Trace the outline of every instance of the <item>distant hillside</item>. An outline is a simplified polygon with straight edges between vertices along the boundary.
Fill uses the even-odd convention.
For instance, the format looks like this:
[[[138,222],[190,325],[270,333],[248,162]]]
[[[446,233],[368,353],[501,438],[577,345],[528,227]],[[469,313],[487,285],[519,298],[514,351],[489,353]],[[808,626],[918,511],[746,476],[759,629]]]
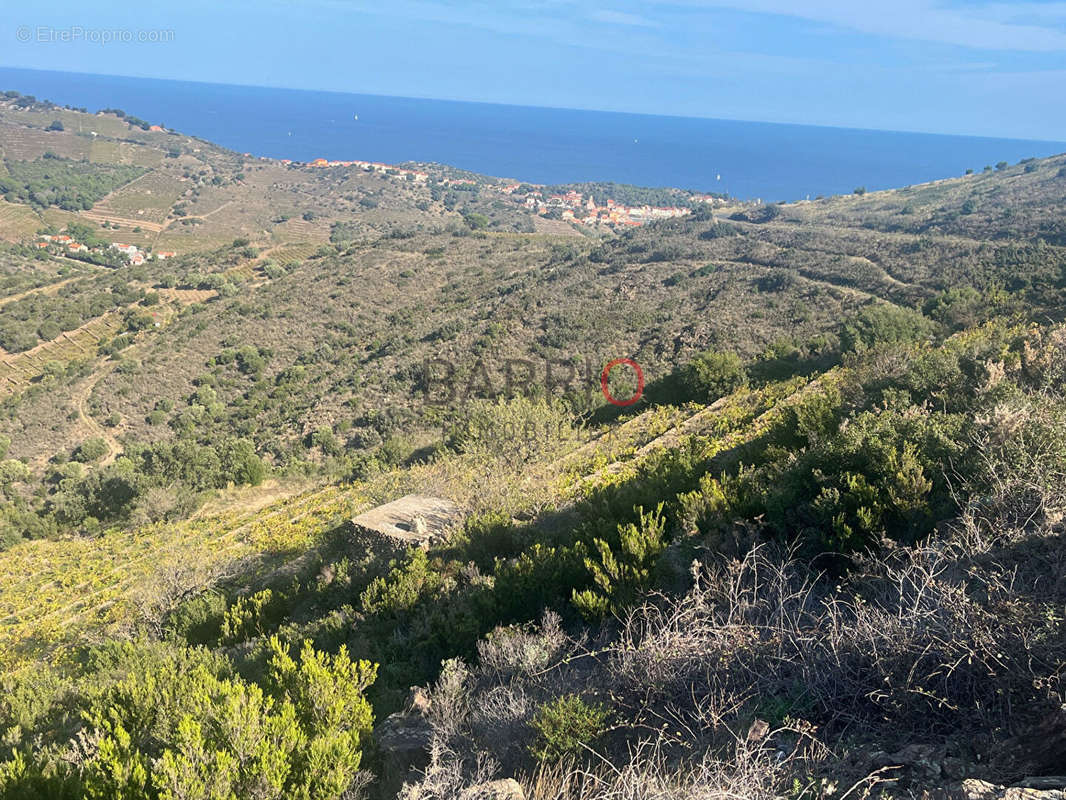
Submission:
[[[538,376],[550,362],[604,362],[622,356],[637,359],[653,384],[708,347],[729,350],[750,361],[787,353],[812,367],[840,347],[843,321],[878,303],[921,311],[949,331],[1004,313],[1031,319],[1060,318],[1066,250],[1060,245],[1066,158],[1047,159],[907,189],[784,205],[698,207],[694,213],[614,233],[557,221],[559,234],[517,233],[550,224],[504,193],[452,189],[357,167],[300,167],[246,158],[175,133],[148,131],[118,116],[21,109],[11,102],[0,113],[4,158],[19,164],[56,150],[66,153],[56,164],[150,163],[148,170],[77,215],[40,204],[9,204],[9,238],[24,243],[8,250],[12,300],[0,311],[0,345],[6,348],[3,433],[44,489],[42,510],[61,531],[87,518],[120,523],[143,501],[138,490],[121,505],[54,515],[62,498],[46,464],[56,456],[69,457],[89,438],[110,441],[112,451],[245,441],[274,470],[305,464],[330,471],[374,457],[403,460],[419,450],[449,411],[426,402],[425,359],[447,360],[465,394],[504,393],[508,359],[527,359]],[[149,252],[173,248],[178,257],[117,268],[29,252],[33,237],[26,213],[53,230],[77,229],[83,238],[132,243]],[[198,489],[231,479],[224,469]]]
[[[785,205],[745,204],[677,191],[605,186],[532,187],[427,165],[292,164],[252,158],[115,113],[93,115],[11,95],[0,106],[0,348],[0,731],[0,797],[476,799],[497,790],[536,800],[628,798],[1014,796],[998,786],[1061,773],[1064,539],[1066,454],[1066,155],[924,185]],[[447,507],[463,521],[445,530],[417,512],[376,538],[350,519],[410,494],[397,508]]]

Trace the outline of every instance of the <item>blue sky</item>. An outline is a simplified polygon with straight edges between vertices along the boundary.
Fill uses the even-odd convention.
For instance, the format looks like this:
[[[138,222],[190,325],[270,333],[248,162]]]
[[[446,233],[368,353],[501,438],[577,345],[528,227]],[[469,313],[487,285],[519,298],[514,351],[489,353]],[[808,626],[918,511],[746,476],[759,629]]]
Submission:
[[[614,2],[563,0],[487,0],[473,3],[436,0],[186,0],[179,4],[130,3],[119,0],[41,0],[18,8],[8,3],[2,22],[0,64],[4,66],[409,96],[856,127],[1064,140],[1066,131],[1066,1],[968,2],[937,0],[653,0]],[[79,27],[84,31],[173,31],[169,42],[42,41],[41,30],[66,31]]]

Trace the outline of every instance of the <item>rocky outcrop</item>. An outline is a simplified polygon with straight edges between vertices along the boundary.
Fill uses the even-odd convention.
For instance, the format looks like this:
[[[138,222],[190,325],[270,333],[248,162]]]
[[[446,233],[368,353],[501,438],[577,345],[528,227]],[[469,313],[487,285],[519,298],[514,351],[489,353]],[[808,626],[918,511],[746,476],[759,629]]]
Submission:
[[[405,710],[391,714],[374,729],[374,737],[381,755],[381,769],[380,782],[384,796],[393,796],[405,782],[416,780],[429,763],[429,748],[432,737],[432,726],[427,718],[430,700],[425,690],[420,687],[412,687]]]
[[[418,771],[425,768],[428,762],[428,749],[432,732],[429,723],[421,716],[404,712],[398,712],[389,716],[374,729],[374,736],[382,755],[384,777],[393,780],[398,777],[401,782]]]
[[[1028,778],[1017,785],[1009,787],[999,786],[985,781],[973,779],[964,780],[948,794],[949,800],[1066,800],[1066,776]]]

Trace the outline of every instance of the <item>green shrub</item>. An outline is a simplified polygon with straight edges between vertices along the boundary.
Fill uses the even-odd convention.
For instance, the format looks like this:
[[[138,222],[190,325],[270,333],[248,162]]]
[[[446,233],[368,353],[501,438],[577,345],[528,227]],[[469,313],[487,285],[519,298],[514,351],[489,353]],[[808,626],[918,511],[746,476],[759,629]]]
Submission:
[[[898,410],[862,413],[850,419],[848,426],[821,438],[797,457],[785,450],[759,473],[748,475],[752,490],[761,494],[768,524],[783,537],[799,540],[814,552],[850,553],[879,545],[884,537],[908,544],[928,533],[938,516],[951,511],[950,493],[942,476],[943,464],[959,461],[963,433],[961,417],[949,414],[920,412],[910,407]]]
[[[105,440],[99,437],[94,437],[86,440],[77,447],[72,455],[75,460],[84,463],[88,463],[96,461],[104,457],[108,453],[109,448]]]
[[[680,372],[680,386],[684,395],[698,402],[712,402],[739,389],[747,384],[747,373],[740,357],[735,353],[707,351],[692,359]]]
[[[611,716],[609,709],[601,703],[589,704],[576,694],[562,696],[538,707],[531,724],[537,736],[530,748],[531,754],[540,762],[555,761],[565,756],[581,754],[607,730]]]
[[[967,327],[971,327],[983,321],[987,315],[987,304],[982,293],[970,286],[960,286],[949,289],[926,301],[922,311],[931,318],[954,330],[960,330]]]
[[[23,686],[18,707],[4,707],[5,729],[24,739],[0,766],[0,794],[5,797],[80,797],[126,800],[253,797],[275,800],[295,797],[337,800],[352,786],[372,723],[372,711],[363,694],[377,676],[374,664],[351,660],[343,646],[334,656],[321,653],[305,643],[297,659],[276,639],[271,639],[269,673],[262,686],[234,676],[228,662],[199,649],[155,644],[121,644],[91,654],[90,668],[62,691],[41,681]],[[69,730],[71,752],[79,752],[75,732],[80,728],[95,744],[82,759],[66,758],[54,748],[30,748],[38,727],[52,734],[69,701],[81,708],[80,719]],[[28,729],[11,725],[13,711]]]
[[[666,546],[663,507],[661,502],[653,513],[644,513],[642,508],[637,509],[640,524],[630,523],[618,526],[619,546],[616,553],[607,542],[601,539],[594,540],[598,558],[587,557],[584,562],[593,579],[596,588],[573,592],[573,603],[586,618],[592,620],[603,619],[608,613],[619,612],[636,600],[650,586],[653,568]]]
[[[481,230],[488,227],[490,219],[486,215],[479,213],[471,213],[464,215],[464,220],[469,227],[473,230]]]
[[[251,595],[240,597],[227,609],[222,619],[220,632],[222,640],[229,643],[237,642],[258,635],[262,635],[268,608],[274,598],[273,592],[269,589],[265,589]]]
[[[916,341],[932,334],[934,326],[932,322],[916,311],[887,304],[879,304],[866,307],[854,318],[844,325],[841,335],[841,341],[845,350],[854,351],[861,351],[886,343],[909,342]]]

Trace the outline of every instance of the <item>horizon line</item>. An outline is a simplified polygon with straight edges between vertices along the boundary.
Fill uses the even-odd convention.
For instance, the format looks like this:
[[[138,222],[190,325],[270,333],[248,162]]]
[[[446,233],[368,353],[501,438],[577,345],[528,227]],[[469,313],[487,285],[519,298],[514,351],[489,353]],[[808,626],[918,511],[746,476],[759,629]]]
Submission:
[[[569,106],[535,105],[512,102],[491,101],[421,95],[408,95],[328,89],[186,79],[181,78],[56,70],[0,64],[0,70],[17,70],[58,75],[84,76],[194,84],[213,86],[281,91],[374,97],[388,99],[429,101],[486,106],[629,116],[651,118],[716,121],[785,127],[818,128],[859,132],[974,139],[1066,145],[1066,140],[1000,136],[966,133],[951,133],[939,131],[895,129],[830,124],[763,120],[734,117],[716,117],[687,114],[661,114],[600,108],[585,108]]]

